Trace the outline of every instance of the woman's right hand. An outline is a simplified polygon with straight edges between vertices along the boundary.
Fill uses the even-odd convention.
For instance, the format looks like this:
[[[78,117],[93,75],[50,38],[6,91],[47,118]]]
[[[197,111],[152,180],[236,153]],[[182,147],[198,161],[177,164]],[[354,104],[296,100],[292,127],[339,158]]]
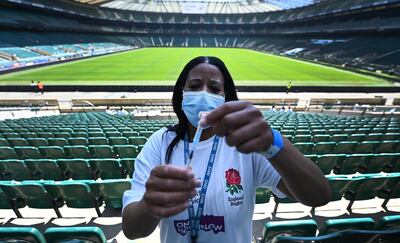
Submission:
[[[145,206],[150,214],[158,218],[169,217],[177,214],[188,208],[189,204],[189,199],[193,198],[197,193],[196,188],[200,187],[201,183],[199,179],[195,179],[195,176],[192,170],[187,168],[170,165],[162,165],[154,168],[151,172],[146,184],[146,191],[143,197],[142,202]]]

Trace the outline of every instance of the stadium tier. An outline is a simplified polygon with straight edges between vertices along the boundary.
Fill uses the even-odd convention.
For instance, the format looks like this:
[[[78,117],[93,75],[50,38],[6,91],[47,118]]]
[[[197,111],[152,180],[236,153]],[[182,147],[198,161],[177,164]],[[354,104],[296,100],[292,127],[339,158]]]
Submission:
[[[74,58],[83,56],[74,54],[86,51],[87,56],[90,48],[100,53],[119,51],[128,49],[153,46],[178,47],[231,47],[252,49],[329,63],[341,66],[365,69],[372,71],[378,70],[391,74],[398,74],[399,68],[400,38],[398,34],[400,20],[398,14],[399,0],[383,1],[325,1],[298,8],[288,9],[290,6],[278,11],[244,12],[239,11],[234,13],[209,11],[204,14],[194,14],[153,9],[116,9],[111,6],[121,4],[117,1],[104,2],[100,7],[65,1],[22,1],[7,0],[1,2],[0,14],[5,17],[0,19],[1,29],[0,58],[10,61],[6,67],[2,60],[3,69],[21,66],[26,58],[36,57],[41,59],[40,63],[49,61],[50,57]],[[96,43],[106,43],[115,45],[110,50]],[[306,1],[294,1],[301,5],[307,5]],[[15,60],[22,62],[15,65]],[[149,2],[138,4],[150,4]]]

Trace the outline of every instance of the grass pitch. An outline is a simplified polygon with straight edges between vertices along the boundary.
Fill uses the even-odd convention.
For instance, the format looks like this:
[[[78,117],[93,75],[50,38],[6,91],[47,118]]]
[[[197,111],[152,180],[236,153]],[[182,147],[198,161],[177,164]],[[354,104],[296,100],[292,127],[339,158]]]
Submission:
[[[173,85],[184,66],[190,59],[202,55],[219,57],[224,61],[237,85],[251,85],[262,86],[267,85],[286,86],[288,81],[292,81],[292,85],[325,86],[392,86],[390,82],[377,78],[316,64],[301,61],[284,57],[271,55],[250,50],[222,48],[147,48],[132,51],[65,63],[2,75],[0,75],[0,85],[29,85],[30,80],[41,80],[47,85]]]

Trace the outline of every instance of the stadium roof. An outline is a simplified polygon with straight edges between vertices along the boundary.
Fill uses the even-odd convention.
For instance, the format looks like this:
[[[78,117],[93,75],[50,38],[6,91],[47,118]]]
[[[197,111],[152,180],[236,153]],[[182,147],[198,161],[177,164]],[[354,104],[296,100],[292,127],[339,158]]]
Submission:
[[[267,12],[298,7],[312,4],[316,2],[320,2],[322,0],[74,0],[82,3],[93,4],[103,7],[135,11],[154,12],[177,13],[184,13],[203,14],[207,13],[214,14],[225,14]]]

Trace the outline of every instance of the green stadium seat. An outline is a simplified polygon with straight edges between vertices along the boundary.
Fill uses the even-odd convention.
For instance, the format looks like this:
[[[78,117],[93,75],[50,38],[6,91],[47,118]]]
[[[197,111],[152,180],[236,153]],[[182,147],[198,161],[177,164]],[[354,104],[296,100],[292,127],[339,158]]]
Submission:
[[[66,140],[67,139],[71,137],[71,134],[66,132],[56,132],[54,133],[53,133],[55,138],[62,138]],[[60,146],[58,145],[53,145],[56,146]]]
[[[317,159],[317,164],[318,166],[324,174],[330,174],[332,170],[339,168],[343,162],[345,160],[346,156],[345,154],[326,154],[324,155],[319,155]]]
[[[1,176],[2,180],[25,180],[32,179],[32,175],[31,172],[24,162],[19,160],[14,159],[10,159],[8,160],[3,160],[0,162],[0,166]]]
[[[301,143],[310,142],[312,137],[311,135],[307,134],[297,134],[297,132],[293,139],[293,143]]]
[[[312,219],[307,219],[303,220],[295,220],[275,221],[271,221],[265,224],[262,238],[262,242],[266,242],[270,241],[275,237],[279,235],[302,236],[315,236],[317,229],[317,223]]]
[[[21,137],[18,133],[12,132],[8,133],[3,133],[4,138],[10,139],[11,138],[21,138]]]
[[[268,203],[270,201],[272,193],[270,189],[266,188],[257,188],[256,191],[256,198],[255,200],[256,204]]]
[[[354,141],[345,141],[337,143],[337,145],[334,152],[340,154],[350,154],[354,153],[355,150],[358,145],[358,142]]]
[[[337,174],[353,174],[357,172],[361,173],[365,172],[367,168],[369,163],[373,158],[376,155],[372,154],[347,154],[346,157],[345,161],[341,164],[335,172]]]
[[[377,146],[382,142],[378,141],[364,141],[359,143],[355,150],[355,153],[374,153]]]
[[[375,150],[375,153],[387,153],[399,151],[400,145],[400,140],[391,140],[387,141],[387,140],[385,141],[381,141],[378,145]]]
[[[329,219],[326,221],[324,226],[319,233],[319,235],[323,235],[327,234],[344,230],[371,230],[375,227],[375,222],[372,218],[368,217],[363,217],[365,218],[359,218],[337,219]]]
[[[129,142],[128,138],[124,137],[109,137],[108,139],[111,145],[115,146],[118,145],[128,145],[129,143]]]
[[[91,227],[52,227],[47,229],[44,234],[46,239],[47,243],[72,242],[79,242],[102,243],[106,243],[107,241],[105,236],[100,227]]]
[[[382,141],[389,140],[399,140],[400,138],[400,133],[384,133],[381,139]]]
[[[359,134],[355,133],[357,134],[351,134],[348,139],[348,141],[353,141],[360,142],[365,140],[366,134],[361,134],[357,133]]]
[[[314,153],[319,155],[324,154],[329,154],[333,152],[335,150],[336,144],[335,142],[321,142],[314,144]]]
[[[379,174],[363,174],[365,175],[354,177],[353,182],[348,188],[344,196],[348,200],[350,201],[347,208],[350,212],[353,204],[356,200],[363,200],[372,199],[381,194],[382,191],[386,188],[388,184],[392,184],[398,180],[399,176],[394,175],[388,175],[390,176]]]
[[[0,242],[17,242],[24,243],[22,242],[37,243],[46,243],[46,241],[44,237],[40,232],[40,231],[35,228],[31,227],[0,227]]]
[[[53,200],[51,198],[42,184],[38,183],[30,182],[21,182],[23,183],[4,184],[0,184],[0,187],[7,196],[9,198],[13,201],[21,201],[25,204],[31,208],[35,208],[44,209],[53,208],[57,216],[60,217],[60,212],[59,214],[58,208],[62,206],[62,202]],[[17,207],[13,211],[18,211]]]
[[[47,140],[48,139],[42,138],[28,138],[27,140],[30,146],[36,147],[43,146],[49,146],[49,144]]]
[[[330,135],[326,134],[317,134],[313,136],[311,142],[315,143],[324,142],[329,142],[331,137]]]
[[[348,134],[333,134],[331,137],[330,141],[338,143],[343,141],[347,141],[349,136]]]
[[[109,142],[107,138],[103,137],[91,137],[87,140],[89,140],[89,144],[92,145],[109,145]]]
[[[330,128],[332,129],[328,129],[327,133],[331,135],[337,134],[342,132],[342,129],[336,128]]]
[[[123,172],[124,172],[118,159],[92,159],[90,160],[89,161],[90,165],[96,178],[107,179],[117,179],[122,178],[125,176]]]
[[[341,200],[348,188],[354,181],[354,180],[343,175],[328,175],[326,177],[330,186],[331,190],[331,196],[330,201],[336,201]]]
[[[13,146],[29,146],[28,141],[26,139],[22,138],[9,138],[7,139],[10,145]]]
[[[383,216],[376,224],[374,228],[376,230],[384,230],[400,228],[400,215],[393,215],[389,216]]]
[[[56,138],[49,138],[48,140],[49,146],[57,146],[62,147],[70,145],[68,144],[68,140],[65,138],[58,137]]]
[[[36,133],[28,132],[24,132],[26,133],[20,133],[20,136],[26,139],[32,138],[36,138],[38,137]]]
[[[139,132],[135,131],[123,131],[123,136],[128,138],[131,137],[135,137],[140,136]]]
[[[47,138],[54,138],[54,135],[52,133],[48,132],[39,132],[37,133],[38,137],[49,139]]]
[[[130,144],[138,146],[140,145],[144,145],[147,141],[147,138],[143,136],[138,136],[140,137],[129,137],[129,140]]]
[[[19,157],[19,159],[39,159],[43,158],[42,154],[40,153],[38,148],[29,146],[17,146],[13,148]]]
[[[71,132],[71,137],[75,137],[88,138],[88,134],[85,132],[73,132],[72,134]]]
[[[63,178],[60,168],[56,162],[57,161],[46,159],[29,159],[24,161],[24,162],[30,170],[34,179],[38,180],[42,179],[47,180],[62,180]]]
[[[370,162],[369,161],[368,167],[365,173],[371,173],[388,172],[392,172],[396,162],[400,160],[400,153],[382,153],[380,154],[375,154],[375,155]]]
[[[18,159],[18,156],[15,151],[12,147],[0,146],[0,159]]]
[[[102,137],[106,137],[104,133],[102,131],[90,132],[89,130],[88,135],[89,139],[91,138]]]
[[[108,138],[115,137],[121,137],[123,136],[122,133],[121,133],[117,131],[112,131],[108,132],[105,132],[105,136]]]
[[[52,159],[63,159],[67,158],[67,157],[62,147],[56,146],[42,146],[38,148],[42,154],[45,158]]]
[[[397,178],[390,181],[385,185],[384,189],[379,192],[378,197],[384,199],[384,203],[383,201],[382,206],[385,209],[390,199],[399,198],[400,198],[400,178],[399,180],[400,174],[398,173],[393,173],[390,175],[395,176],[397,176]]]
[[[89,143],[87,138],[68,138],[68,141],[71,146],[89,146]]]
[[[64,149],[65,152],[69,158],[83,159],[87,159],[91,158],[91,155],[89,151],[88,147],[84,146],[65,146]]]
[[[314,143],[310,142],[302,142],[298,143],[294,143],[294,145],[298,150],[304,154],[311,154],[313,150],[314,146]]]
[[[367,134],[364,140],[365,141],[380,141],[382,136],[383,136],[383,133],[371,133]]]
[[[49,194],[53,201],[60,201],[65,202],[68,207],[73,208],[95,208],[99,218],[101,215],[99,207],[102,204],[96,200],[95,196],[90,189],[90,188],[86,183],[77,181],[62,181],[60,182],[54,182],[44,183],[44,186]]]
[[[140,136],[142,136],[148,138],[152,135],[153,135],[154,131],[140,131],[139,134],[140,132]]]
[[[115,155],[116,155],[120,158],[136,158],[138,154],[137,147],[138,146],[130,145],[116,145],[115,147],[114,145],[114,149]]]
[[[135,159],[133,158],[121,158],[120,161],[121,166],[123,171],[123,174],[122,172],[124,179],[127,176],[132,177],[134,170]]]
[[[89,149],[91,153],[94,158],[114,158],[115,156],[113,152],[112,147],[107,145],[91,145],[90,144]]]
[[[106,207],[119,209],[122,208],[122,199],[123,193],[127,190],[131,188],[131,183],[129,179],[110,179],[108,180],[99,180],[90,182],[89,185],[91,189],[97,198],[101,198],[104,202]]]
[[[80,180],[93,179],[93,174],[89,163],[88,160],[82,159],[58,159],[57,163],[61,169],[62,173],[63,171],[64,178],[68,179],[70,178],[76,180]]]
[[[1,138],[0,139],[0,146],[2,146],[9,147],[10,145],[7,139]]]

